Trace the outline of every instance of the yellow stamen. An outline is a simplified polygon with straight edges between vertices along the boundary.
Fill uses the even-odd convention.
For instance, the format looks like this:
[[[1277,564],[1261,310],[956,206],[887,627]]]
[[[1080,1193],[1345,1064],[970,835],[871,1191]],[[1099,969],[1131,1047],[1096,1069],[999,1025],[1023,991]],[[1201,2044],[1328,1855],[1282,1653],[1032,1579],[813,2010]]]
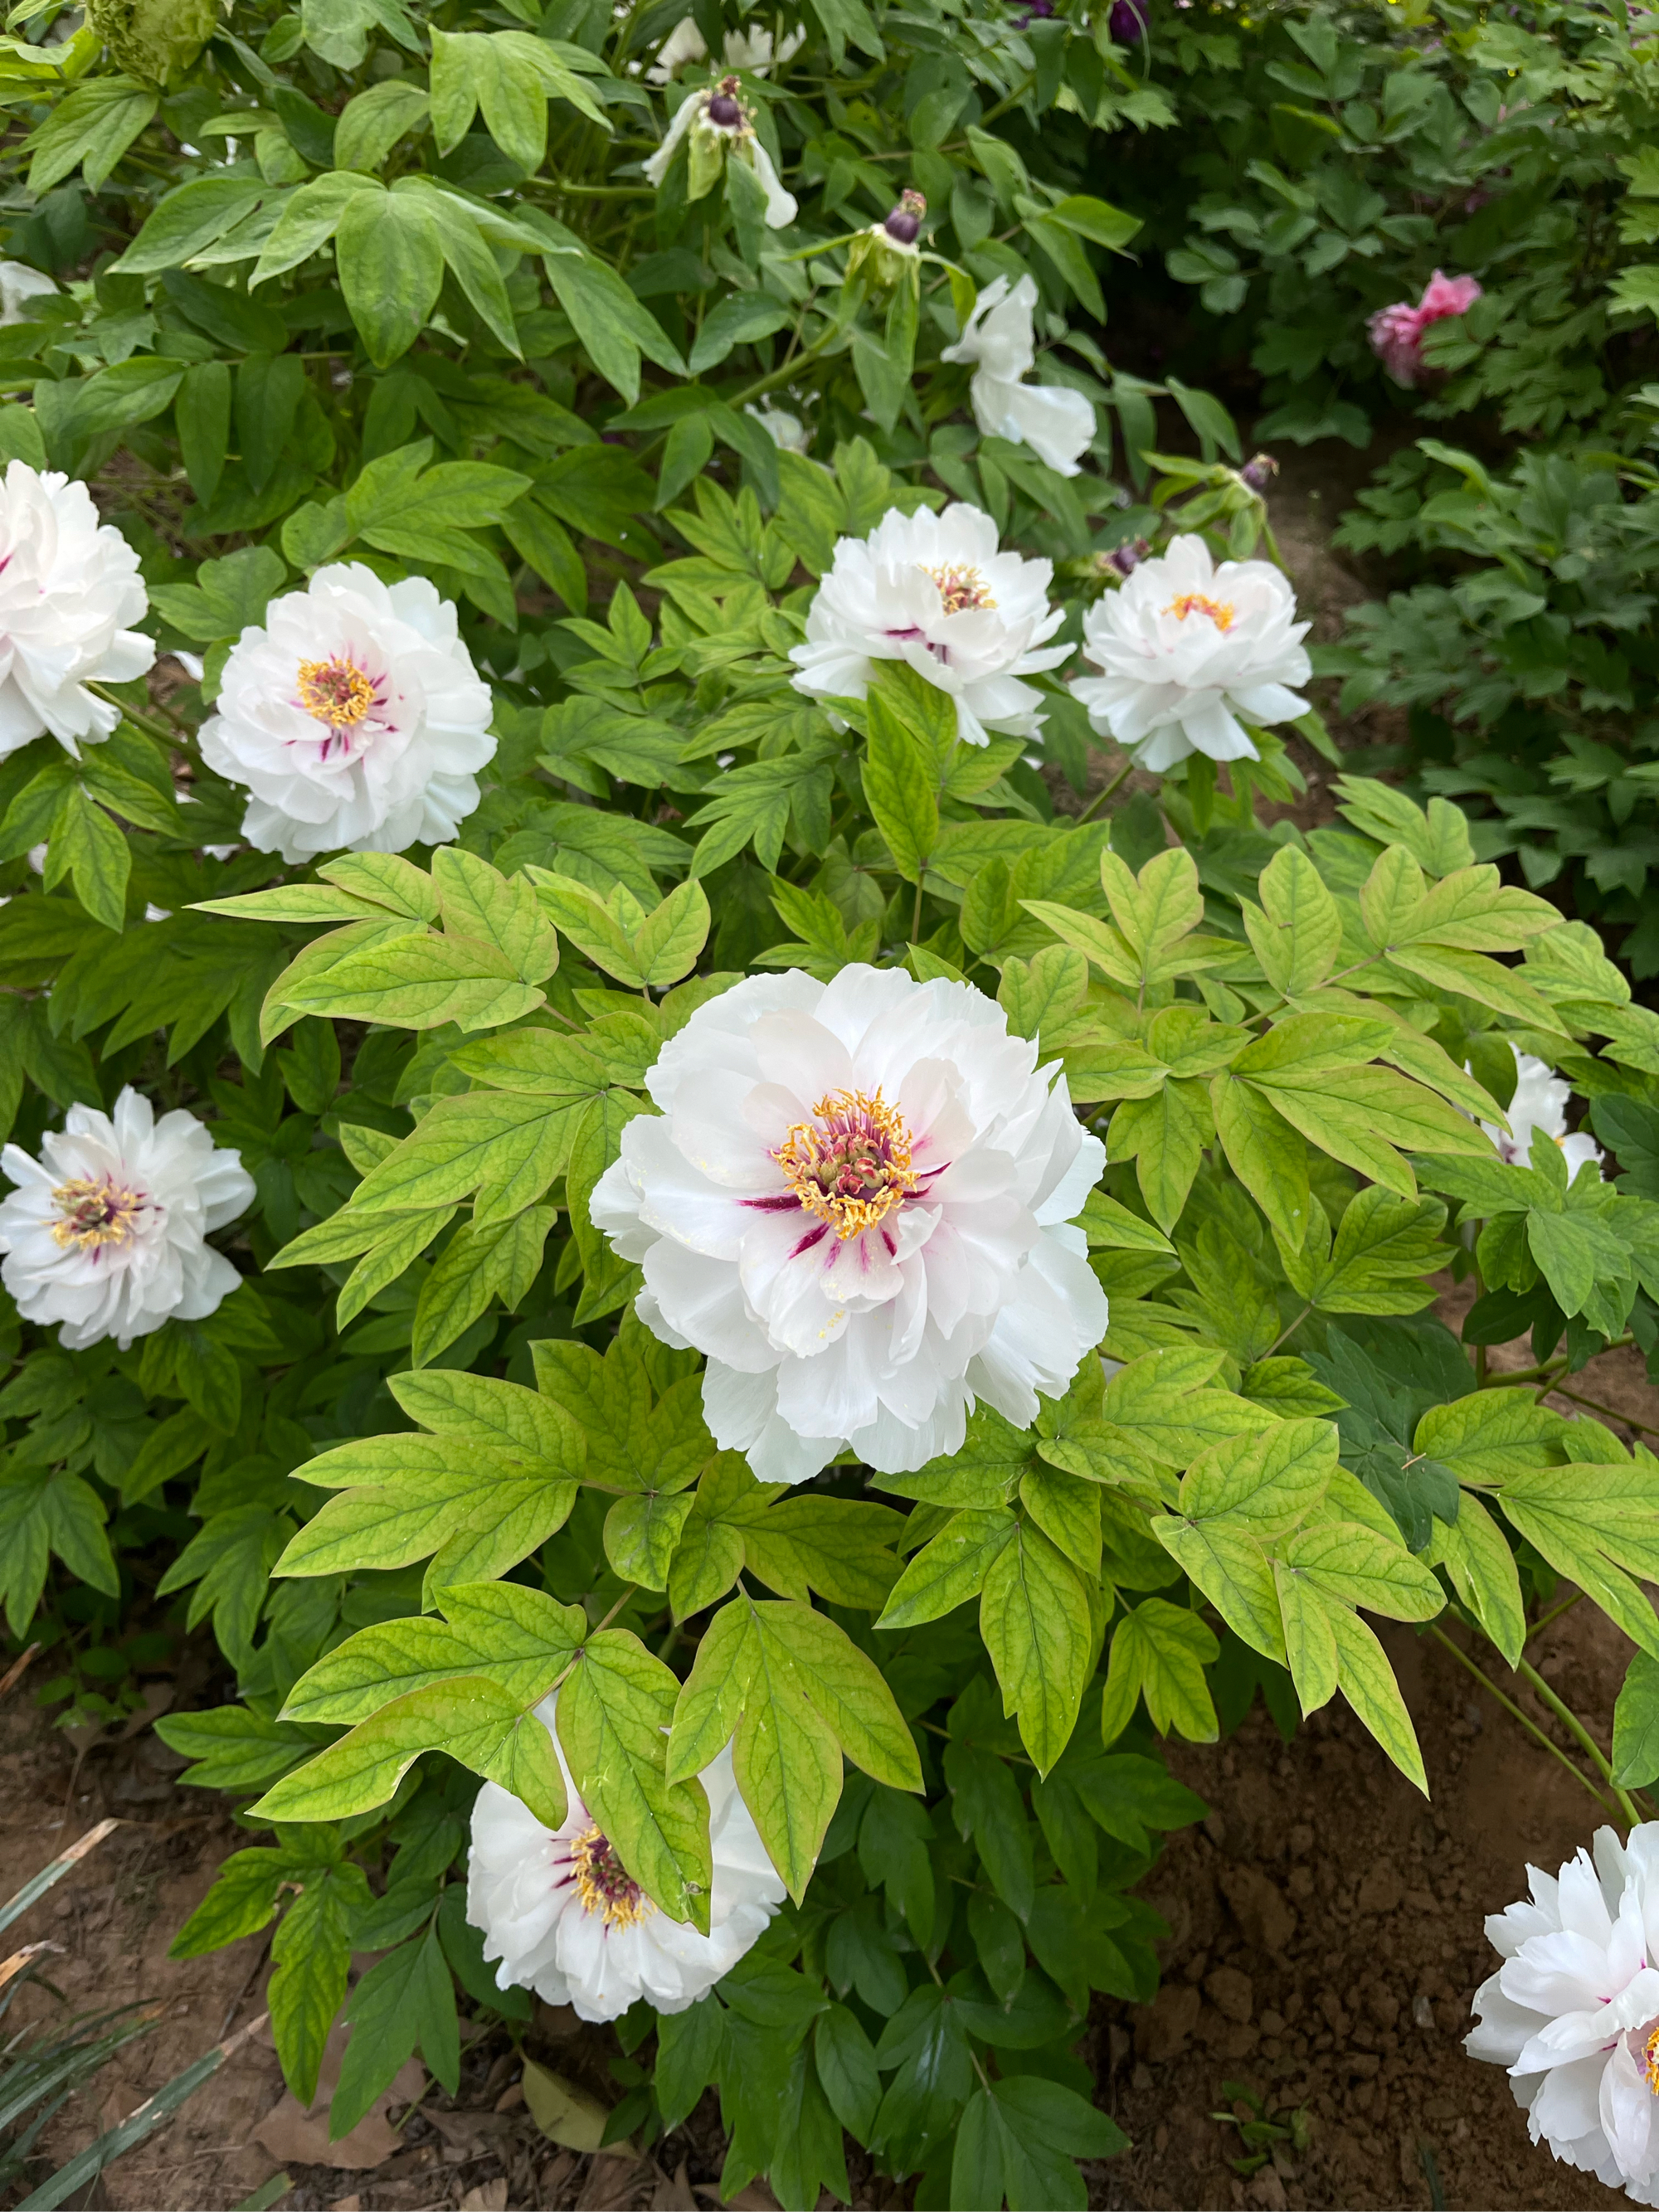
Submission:
[[[1643,2075],[1651,2093],[1659,2096],[1659,2027],[1656,2027],[1649,2036],[1644,2050]]]
[[[63,1249],[92,1249],[108,1244],[119,1245],[130,1240],[136,1229],[136,1217],[146,1202],[143,1194],[105,1178],[74,1178],[52,1190],[52,1200],[62,1218],[52,1226],[53,1240]]]
[[[364,720],[374,705],[374,687],[371,679],[351,661],[336,658],[326,660],[309,660],[300,663],[296,680],[301,706],[313,717],[336,729],[355,726]]]
[[[946,614],[984,609],[994,609],[997,604],[978,568],[969,564],[954,563],[938,566],[918,564],[938,586]]]
[[[885,1103],[879,1086],[872,1097],[860,1091],[839,1091],[818,1100],[813,1109],[815,1121],[793,1124],[773,1154],[802,1208],[834,1228],[843,1242],[878,1224],[918,1188],[920,1178],[911,1167],[912,1139],[901,1112]]]
[[[1237,611],[1234,603],[1218,601],[1198,593],[1188,593],[1176,598],[1163,611],[1166,614],[1172,614],[1183,622],[1194,613],[1200,613],[1208,617],[1219,632],[1226,635],[1236,621]]]
[[[657,1909],[623,1869],[608,1838],[594,1825],[575,1838],[571,1844],[570,1857],[579,1897],[585,1912],[601,1912],[606,1929],[634,1927],[649,1917]]]

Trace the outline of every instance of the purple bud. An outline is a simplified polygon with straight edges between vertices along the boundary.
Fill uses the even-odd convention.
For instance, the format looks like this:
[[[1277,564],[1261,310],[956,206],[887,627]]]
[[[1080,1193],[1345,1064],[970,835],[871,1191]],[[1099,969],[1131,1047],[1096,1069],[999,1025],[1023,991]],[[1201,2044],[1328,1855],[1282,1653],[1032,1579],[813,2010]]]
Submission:
[[[709,97],[705,112],[710,123],[723,128],[734,128],[742,122],[742,109],[737,99],[725,92],[718,92]]]
[[[1101,556],[1103,566],[1114,571],[1119,578],[1126,580],[1151,551],[1150,543],[1142,536],[1123,544]]]
[[[900,245],[908,246],[914,244],[920,233],[921,219],[926,213],[927,203],[924,195],[911,187],[902,191],[900,201],[885,219],[884,227],[889,237]]]
[[[1126,46],[1140,43],[1146,36],[1148,0],[1113,0],[1109,17],[1109,36],[1115,44]]]
[[[1260,452],[1240,471],[1241,479],[1253,492],[1263,493],[1279,472],[1279,465],[1272,456]]]
[[[1026,6],[1021,17],[1018,27],[1023,28],[1034,19],[1045,20],[1051,19],[1055,12],[1053,0],[1030,0],[1030,4]]]

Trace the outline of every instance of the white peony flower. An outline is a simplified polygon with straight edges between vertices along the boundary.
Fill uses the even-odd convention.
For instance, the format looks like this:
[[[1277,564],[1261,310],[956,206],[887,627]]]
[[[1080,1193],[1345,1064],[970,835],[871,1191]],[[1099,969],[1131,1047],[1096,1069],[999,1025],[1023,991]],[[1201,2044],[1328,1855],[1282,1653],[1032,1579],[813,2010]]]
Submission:
[[[13,459],[0,486],[0,759],[48,732],[76,758],[79,742],[106,739],[119,721],[119,708],[83,688],[89,682],[124,683],[147,673],[155,659],[153,642],[128,626],[143,619],[149,605],[137,554],[118,530],[103,523],[84,483]]]
[[[1036,651],[1059,626],[1064,613],[1047,604],[1053,565],[999,550],[996,525],[972,506],[953,503],[941,513],[890,511],[866,539],[841,538],[808,615],[805,642],[792,649],[795,688],[813,696],[863,698],[878,660],[902,660],[955,700],[960,737],[982,745],[992,731],[1034,738],[1042,724],[1036,690],[1017,678],[1058,665],[1071,652],[1066,644]]]
[[[810,448],[811,436],[800,419],[787,411],[769,407],[763,409],[748,403],[744,411],[757,422],[780,450],[805,454]]]
[[[1581,1850],[1554,1877],[1528,1866],[1531,1897],[1486,1918],[1486,1932],[1504,1963],[1475,1993],[1472,2006],[1479,2023],[1464,2040],[1471,2057],[1505,2065],[1534,2142],[1544,2141],[1557,2159],[1625,2191],[1638,2203],[1659,2206],[1659,1967],[1650,1962],[1659,1958],[1659,1821],[1634,1826],[1623,1847],[1610,1827],[1597,1831],[1592,1856]]]
[[[122,1350],[170,1318],[204,1319],[240,1284],[238,1270],[204,1240],[243,1212],[256,1191],[234,1149],[216,1147],[209,1130],[185,1109],[168,1112],[156,1121],[150,1102],[129,1086],[119,1093],[112,1118],[82,1103],[70,1107],[64,1131],[45,1135],[39,1162],[12,1144],[0,1154],[0,1166],[17,1188],[0,1203],[0,1279],[27,1320],[60,1325],[64,1346],[79,1351],[113,1335]]]
[[[1538,1129],[1554,1140],[1566,1162],[1570,1180],[1586,1162],[1594,1162],[1600,1180],[1604,1154],[1588,1133],[1567,1133],[1565,1109],[1571,1086],[1540,1060],[1510,1045],[1516,1064],[1517,1085],[1506,1112],[1511,1133],[1505,1135],[1495,1123],[1481,1121],[1482,1130],[1506,1164],[1529,1164],[1533,1133]]]
[[[1078,456],[1090,446],[1096,431],[1095,410],[1085,395],[1066,386],[1024,383],[1036,360],[1032,311],[1039,295],[1033,278],[1024,275],[1012,289],[1005,274],[980,293],[960,340],[942,351],[945,361],[975,365],[969,396],[981,434],[1030,445],[1041,460],[1063,476],[1079,473]]]
[[[880,1471],[911,1471],[962,1446],[967,1413],[980,1397],[1024,1428],[1036,1417],[1036,1390],[1057,1396],[1107,1328],[1108,1306],[1073,1219],[1104,1166],[1104,1149],[1074,1119],[1064,1077],[1036,1066],[1036,1045],[1007,1031],[1003,1011],[972,987],[850,964],[826,985],[799,971],[749,978],[699,1009],[663,1049],[647,1081],[661,1115],[636,1117],[591,1200],[592,1218],[645,1273],[638,1315],[663,1342],[705,1352],[704,1413],[720,1445],[744,1452],[761,1480],[798,1482],[815,1474],[848,1446]]]
[[[1219,761],[1260,757],[1238,715],[1261,725],[1290,720],[1308,711],[1308,702],[1291,688],[1306,683],[1312,671],[1301,641],[1310,624],[1297,623],[1294,593],[1281,571],[1266,561],[1226,562],[1217,568],[1201,538],[1188,534],[1173,539],[1165,556],[1140,562],[1123,584],[1091,606],[1085,617],[1084,653],[1104,674],[1075,680],[1072,687],[1096,728],[1136,753],[1137,766],[1161,773],[1195,751]]]
[[[448,842],[480,801],[476,773],[494,757],[491,696],[459,635],[455,608],[426,579],[410,578],[388,586],[363,564],[323,567],[307,588],[272,600],[262,627],[246,628],[226,662],[215,715],[200,730],[201,754],[212,769],[251,791],[241,831],[250,844],[293,864],[340,849],[399,853],[411,845]]]
[[[767,227],[781,229],[794,221],[799,203],[781,184],[766,149],[753,129],[753,111],[742,100],[739,79],[730,75],[689,95],[679,106],[658,149],[643,165],[643,173],[652,186],[660,188],[682,142],[690,137],[689,156],[691,167],[690,198],[696,199],[711,187],[726,157],[739,158],[751,167],[765,191]]]
[[[466,1917],[483,1934],[485,1960],[498,1961],[497,1987],[531,1987],[549,2004],[571,2004],[584,2021],[611,2021],[643,1996],[660,2013],[682,2013],[714,1985],[754,1944],[786,1894],[737,1788],[729,1745],[699,1777],[708,1800],[713,1868],[709,1934],[671,1919],[639,1888],[580,1800],[554,1729],[556,1692],[536,1708],[552,1738],[568,1795],[568,1818],[556,1832],[547,1828],[516,1796],[486,1781],[473,1804]]]
[[[28,301],[57,293],[58,288],[52,277],[27,264],[12,260],[0,260],[0,326],[11,325],[29,319]]]
[[[722,46],[725,68],[764,77],[774,65],[785,66],[805,41],[805,27],[799,27],[784,36],[775,54],[773,33],[763,27],[746,27],[741,30],[726,32]],[[645,74],[646,82],[659,86],[670,82],[677,68],[688,62],[702,62],[708,58],[708,46],[693,18],[687,16],[676,27],[660,46],[655,64]]]

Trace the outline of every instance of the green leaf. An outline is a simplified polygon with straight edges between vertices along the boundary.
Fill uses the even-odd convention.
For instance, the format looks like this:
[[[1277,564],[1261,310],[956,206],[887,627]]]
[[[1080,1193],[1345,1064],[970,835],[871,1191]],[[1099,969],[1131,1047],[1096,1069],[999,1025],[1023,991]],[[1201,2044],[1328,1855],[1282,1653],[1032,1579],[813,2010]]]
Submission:
[[[1323,1496],[1338,1462],[1338,1433],[1328,1421],[1304,1419],[1282,1422],[1260,1433],[1232,1437],[1196,1457],[1181,1483],[1181,1510],[1188,1519],[1209,1521],[1224,1517],[1264,1541],[1286,1534],[1302,1522]]]
[[[406,351],[430,318],[442,285],[444,258],[440,226],[423,198],[373,187],[353,193],[340,213],[335,242],[341,289],[353,319],[374,363],[384,368]]]
[[[1659,1777],[1659,1662],[1640,1650],[1632,1656],[1614,1705],[1612,1749],[1613,1780],[1615,1787],[1629,1790],[1645,1788]]]
[[[1173,1728],[1189,1741],[1212,1742],[1218,1740],[1218,1724],[1204,1672],[1219,1656],[1220,1645],[1212,1632],[1194,1612],[1155,1597],[1146,1599],[1125,1614],[1113,1632],[1109,1671],[1103,1698],[1102,1739],[1109,1747],[1132,1718],[1137,1697],[1144,1697],[1148,1716],[1160,1734],[1167,1735]]]
[[[1429,1794],[1420,1753],[1411,1719],[1389,1662],[1372,1631],[1356,1616],[1340,1607],[1326,1610],[1337,1645],[1339,1687],[1357,1716],[1394,1763],[1425,1796]]]
[[[874,821],[902,878],[913,884],[921,882],[939,839],[939,823],[935,765],[909,726],[895,713],[887,698],[878,690],[870,699],[867,748],[862,768],[863,789]]]
[[[459,2082],[459,2039],[453,1989],[435,1926],[421,1936],[399,1947],[374,1965],[354,1988],[344,2015],[352,2027],[330,2112],[330,2138],[338,2141],[358,2124],[405,2061],[419,2048],[429,2069],[452,2096]]]
[[[1461,1498],[1455,1522],[1433,1519],[1429,1547],[1422,1555],[1425,1565],[1443,1565],[1458,1595],[1512,1668],[1518,1663],[1528,1631],[1516,1557],[1480,1499],[1466,1495]],[[1480,1396],[1508,1396],[1511,1394],[1482,1393]],[[1617,1711],[1615,1708],[1615,1751],[1617,1747]]]
[[[327,2037],[346,1992],[354,1929],[372,1900],[363,1869],[349,1861],[311,1866],[277,1931],[270,1949],[274,1967],[265,1992],[275,2044],[287,2083],[302,2108],[313,2103]]]
[[[383,1706],[316,1758],[273,1786],[250,1810],[265,1820],[303,1821],[344,1819],[388,1802],[420,1753],[434,1748],[517,1794],[544,1825],[557,1829],[565,1819],[566,1795],[550,1739],[539,1718],[493,1680],[476,1676],[416,1689]]]
[[[895,1584],[876,1626],[901,1631],[940,1617],[981,1593],[989,1567],[1016,1534],[1017,1517],[1004,1507],[988,1510],[957,1512],[915,1555]]]
[[[708,1933],[711,1873],[708,1799],[695,1777],[670,1772],[666,1734],[679,1686],[672,1674],[629,1632],[611,1629],[589,1638],[560,1694],[556,1724],[577,1790],[636,1881],[672,1919],[690,1922]]]
[[[1305,1243],[1300,1249],[1285,1245],[1280,1250],[1285,1273],[1298,1297],[1319,1311],[1380,1314],[1417,1311],[1431,1302],[1435,1290],[1426,1277],[1445,1261],[1440,1237],[1446,1218],[1445,1208],[1435,1200],[1401,1199],[1374,1184],[1358,1192],[1344,1211],[1328,1254],[1319,1250],[1327,1240],[1318,1221],[1311,1219]]]
[[[555,1685],[586,1637],[586,1620],[580,1607],[564,1607],[539,1592],[510,1582],[447,1585],[439,1597],[444,1617],[415,1616],[371,1626],[346,1638],[311,1668],[291,1689],[283,1711],[286,1720],[352,1725],[415,1690],[478,1675],[501,1688],[520,1709],[534,1704]]]
[[[1092,1625],[1086,1587],[1076,1567],[1037,1528],[1024,1522],[988,1567],[981,1598],[980,1627],[1002,1691],[1004,1713],[1018,1718],[1023,1742],[1042,1775],[1053,1768],[1073,1734],[1092,1659]]]

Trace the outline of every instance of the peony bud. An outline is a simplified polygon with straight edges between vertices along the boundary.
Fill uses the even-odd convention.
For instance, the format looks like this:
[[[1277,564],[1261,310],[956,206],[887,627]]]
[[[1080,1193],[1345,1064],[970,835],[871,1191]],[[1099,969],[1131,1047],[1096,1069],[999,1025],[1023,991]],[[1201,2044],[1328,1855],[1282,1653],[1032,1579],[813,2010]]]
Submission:
[[[1147,28],[1146,9],[1151,0],[1113,0],[1108,21],[1109,36],[1115,44],[1126,46],[1140,43],[1146,38]]]

